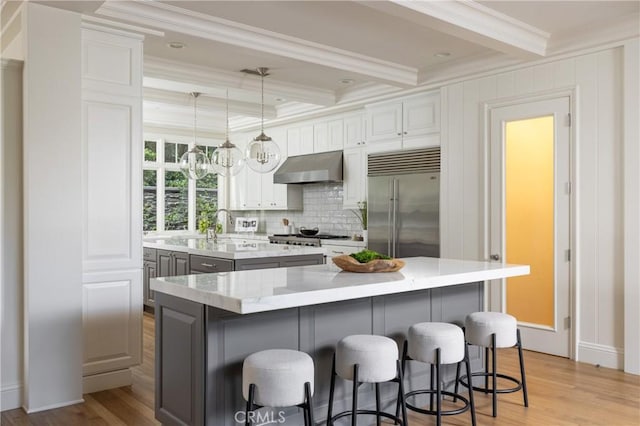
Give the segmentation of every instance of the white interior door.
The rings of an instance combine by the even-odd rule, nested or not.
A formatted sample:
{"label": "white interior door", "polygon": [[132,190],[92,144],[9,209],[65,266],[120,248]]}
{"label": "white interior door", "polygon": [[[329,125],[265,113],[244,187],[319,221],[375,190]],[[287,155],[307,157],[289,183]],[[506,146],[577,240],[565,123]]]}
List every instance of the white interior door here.
{"label": "white interior door", "polygon": [[490,285],[489,310],[506,312],[518,318],[525,348],[569,358],[571,345],[570,288],[571,185],[570,180],[570,97],[562,97],[494,108],[490,109],[489,180],[489,247],[491,259],[505,262],[531,265],[531,275],[494,281]]}

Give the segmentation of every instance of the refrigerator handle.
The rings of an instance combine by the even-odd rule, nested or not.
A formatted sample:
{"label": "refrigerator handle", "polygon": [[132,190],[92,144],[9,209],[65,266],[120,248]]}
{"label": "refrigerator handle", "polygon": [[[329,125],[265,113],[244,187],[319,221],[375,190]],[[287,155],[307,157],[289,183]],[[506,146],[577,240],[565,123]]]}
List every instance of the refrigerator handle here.
{"label": "refrigerator handle", "polygon": [[388,230],[387,241],[388,245],[387,252],[388,256],[393,257],[392,249],[395,246],[392,246],[393,236],[393,222],[394,196],[394,179],[389,180],[388,193],[389,200],[388,205]]}
{"label": "refrigerator handle", "polygon": [[399,190],[398,186],[399,184],[398,179],[394,178],[393,181],[393,197],[392,195],[393,215],[391,224],[392,234],[392,248],[393,248],[392,252],[391,257],[396,258],[397,242],[398,238],[397,225],[397,213]]}

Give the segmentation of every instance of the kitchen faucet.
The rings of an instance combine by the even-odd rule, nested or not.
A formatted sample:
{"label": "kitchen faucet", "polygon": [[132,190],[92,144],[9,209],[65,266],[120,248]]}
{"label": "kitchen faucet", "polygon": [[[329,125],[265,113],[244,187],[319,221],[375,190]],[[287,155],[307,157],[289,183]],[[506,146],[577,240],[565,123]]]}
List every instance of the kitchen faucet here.
{"label": "kitchen faucet", "polygon": [[[222,212],[226,212],[228,217],[229,224],[233,224],[233,218],[230,212],[226,209],[223,208],[221,209],[216,210],[213,216],[213,242],[217,244],[217,221],[218,213]],[[207,237],[207,241],[209,241],[209,230],[207,230],[206,237]]]}

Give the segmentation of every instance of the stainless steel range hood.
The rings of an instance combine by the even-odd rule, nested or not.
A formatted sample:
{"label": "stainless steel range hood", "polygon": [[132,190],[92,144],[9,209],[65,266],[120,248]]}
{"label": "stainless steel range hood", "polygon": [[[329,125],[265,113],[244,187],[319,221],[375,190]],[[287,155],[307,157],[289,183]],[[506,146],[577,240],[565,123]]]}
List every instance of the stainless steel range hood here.
{"label": "stainless steel range hood", "polygon": [[343,181],[343,155],[342,151],[332,151],[329,152],[288,157],[274,175],[274,183],[289,184],[298,184],[324,182],[339,182]]}

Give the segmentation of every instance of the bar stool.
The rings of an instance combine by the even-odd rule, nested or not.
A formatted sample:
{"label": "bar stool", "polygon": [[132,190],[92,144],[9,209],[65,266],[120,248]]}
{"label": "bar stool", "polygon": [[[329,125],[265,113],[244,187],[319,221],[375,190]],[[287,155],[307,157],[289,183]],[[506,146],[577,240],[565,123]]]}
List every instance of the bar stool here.
{"label": "bar stool", "polygon": [[[430,405],[428,409],[419,408],[407,402],[406,405],[408,409],[421,413],[436,416],[436,425],[441,426],[441,417],[460,414],[470,410],[472,426],[476,426],[476,421],[473,392],[469,392],[469,400],[457,393],[457,385],[454,393],[441,389],[441,365],[456,364],[459,372],[461,362],[465,363],[467,374],[471,374],[468,352],[468,348],[464,339],[464,334],[461,328],[453,324],[432,322],[425,322],[412,325],[408,332],[408,338],[403,345],[402,368],[403,375],[405,373],[406,361],[411,360],[430,364],[430,389],[424,389],[411,391],[405,394],[405,399],[415,395],[426,394],[430,395]],[[465,406],[449,410],[442,410],[441,402],[444,395],[453,397],[455,403],[459,398]],[[435,395],[436,401],[436,410],[433,409],[433,399]]]}
{"label": "bar stool", "polygon": [[[377,425],[380,425],[382,416],[404,426],[408,425],[404,397],[402,374],[397,346],[394,340],[383,336],[371,335],[351,335],[341,340],[338,344],[333,359],[328,408],[327,426],[333,425],[334,421],[345,416],[351,416],[351,422],[352,426],[356,425],[358,415],[376,415]],[[336,376],[353,381],[352,402],[352,410],[342,412],[332,416],[335,381]],[[380,394],[379,383],[392,381],[398,383],[399,387],[397,404],[402,408],[402,420],[399,416],[380,411]],[[357,410],[359,384],[372,382],[375,386],[376,410]]]}
{"label": "bar stool", "polygon": [[275,349],[257,352],[250,355],[243,362],[243,396],[247,402],[245,414],[246,416],[245,425],[250,426],[252,417],[249,413],[256,409],[266,406],[271,407],[283,407],[296,406],[304,409],[304,426],[314,426],[312,398],[314,386],[314,364],[312,359],[308,354],[293,350]]}
{"label": "bar stool", "polygon": [[[465,321],[465,330],[466,340],[468,344],[485,348],[485,371],[472,373],[470,377],[485,377],[484,387],[472,385],[472,379],[467,379],[468,375],[459,378],[459,368],[457,373],[456,390],[459,383],[468,388],[486,393],[492,392],[492,416],[497,417],[497,393],[511,393],[523,390],[524,407],[528,407],[528,398],[520,331],[517,327],[517,319],[507,313],[491,312],[477,312],[467,315]],[[508,348],[517,346],[518,352],[521,380],[504,374],[497,373],[497,365],[496,348]],[[516,384],[513,388],[497,389],[497,378],[503,378]],[[491,370],[489,366],[489,350],[491,350]],[[491,376],[491,388],[488,384]]]}

